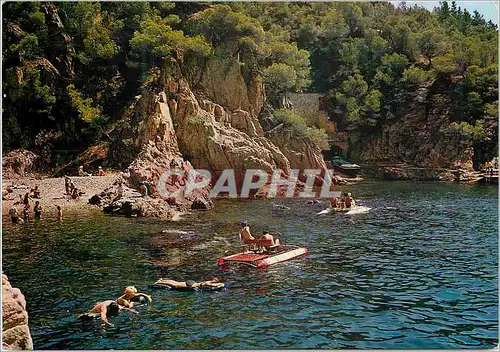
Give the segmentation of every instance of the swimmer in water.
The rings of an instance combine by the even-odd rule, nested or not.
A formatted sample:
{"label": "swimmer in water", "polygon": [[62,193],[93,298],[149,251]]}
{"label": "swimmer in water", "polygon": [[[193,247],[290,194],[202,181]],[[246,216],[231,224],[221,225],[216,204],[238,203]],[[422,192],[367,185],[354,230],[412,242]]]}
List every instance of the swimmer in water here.
{"label": "swimmer in water", "polygon": [[193,290],[205,288],[222,288],[226,285],[220,282],[217,278],[213,278],[215,279],[200,282],[196,282],[192,280],[182,281],[177,281],[169,279],[159,279],[155,284],[157,285],[168,286],[173,289],[191,289]]}
{"label": "swimmer in water", "polygon": [[133,302],[141,303],[145,300],[147,301],[148,305],[152,305],[152,300],[151,296],[148,295],[143,293],[138,293],[136,288],[133,286],[129,286],[124,289],[124,294],[117,299],[117,303],[122,306],[129,308],[133,308]]}
{"label": "swimmer in water", "polygon": [[138,312],[132,309],[125,307],[121,306],[114,300],[108,300],[98,303],[87,313],[81,314],[78,319],[92,319],[96,317],[96,316],[100,316],[101,320],[107,325],[113,327],[114,325],[107,320],[111,316],[117,315],[120,311],[125,310],[131,311],[133,313],[138,314]]}

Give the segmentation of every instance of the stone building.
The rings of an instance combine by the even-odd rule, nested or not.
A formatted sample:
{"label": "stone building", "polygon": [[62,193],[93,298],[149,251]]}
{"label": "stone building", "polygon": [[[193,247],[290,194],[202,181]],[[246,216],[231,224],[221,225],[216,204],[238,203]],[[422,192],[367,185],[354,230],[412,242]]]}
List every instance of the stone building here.
{"label": "stone building", "polygon": [[346,156],[348,152],[348,136],[347,132],[337,130],[335,122],[329,119],[327,113],[325,99],[326,93],[292,93],[287,96],[284,106],[292,109],[303,117],[308,121],[317,121],[317,125],[327,131],[329,139],[330,149],[329,154]]}

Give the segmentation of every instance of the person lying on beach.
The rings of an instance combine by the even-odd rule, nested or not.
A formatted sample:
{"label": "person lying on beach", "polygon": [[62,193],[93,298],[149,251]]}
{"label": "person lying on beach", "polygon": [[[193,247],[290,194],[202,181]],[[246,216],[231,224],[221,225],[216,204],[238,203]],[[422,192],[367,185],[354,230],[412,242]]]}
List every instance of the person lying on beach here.
{"label": "person lying on beach", "polygon": [[155,285],[166,286],[172,289],[183,290],[196,290],[200,289],[207,288],[217,289],[225,287],[225,284],[220,282],[217,278],[210,280],[200,282],[196,282],[192,280],[182,281],[177,281],[169,279],[165,279],[161,278],[155,282]]}
{"label": "person lying on beach", "polygon": [[138,312],[134,310],[120,305],[114,300],[107,300],[96,304],[89,312],[79,315],[78,318],[84,320],[88,320],[93,319],[98,316],[100,316],[101,320],[106,324],[112,327],[115,326],[107,320],[110,317],[116,315],[123,310],[127,310],[133,313],[138,314]]}
{"label": "person lying on beach", "polygon": [[147,301],[148,305],[152,305],[152,300],[151,296],[148,295],[143,293],[138,293],[136,288],[133,286],[129,286],[127,287],[126,287],[123,295],[121,296],[116,300],[119,305],[129,308],[133,308],[133,302],[141,303],[145,300]]}

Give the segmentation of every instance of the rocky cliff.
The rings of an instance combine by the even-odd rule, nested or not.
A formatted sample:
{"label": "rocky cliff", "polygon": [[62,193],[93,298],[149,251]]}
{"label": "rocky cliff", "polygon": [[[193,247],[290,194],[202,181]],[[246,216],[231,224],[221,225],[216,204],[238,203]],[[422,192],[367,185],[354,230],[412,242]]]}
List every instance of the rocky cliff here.
{"label": "rocky cliff", "polygon": [[19,350],[26,349],[33,350],[33,344],[28,325],[28,314],[26,310],[26,302],[24,297],[20,290],[12,287],[6,275],[2,274],[2,343],[2,349],[8,349]]}
{"label": "rocky cliff", "polygon": [[[140,180],[149,179],[153,184],[157,184],[161,174],[170,168],[170,161],[174,158],[187,173],[192,167],[211,171],[214,178],[218,176],[227,168],[235,171],[237,186],[241,185],[246,169],[261,169],[271,174],[276,168],[283,170],[284,176],[289,174],[291,168],[325,168],[320,150],[303,142],[298,142],[291,146],[283,142],[279,147],[265,137],[258,116],[265,101],[264,85],[258,74],[251,74],[245,79],[237,64],[229,62],[207,62],[206,67],[196,79],[188,78],[177,61],[169,58],[153,80],[142,88],[141,94],[125,113],[123,119],[130,122],[134,130],[133,148],[139,152],[128,168],[128,174],[125,180],[130,187],[136,188]],[[210,208],[212,204],[208,197],[208,187],[183,200],[173,200],[181,209],[194,208]],[[172,191],[181,186],[171,186],[167,184],[167,190]]]}
{"label": "rocky cliff", "polygon": [[[388,116],[378,132],[374,129],[369,135],[361,136],[351,146],[350,152],[352,159],[362,163],[401,163],[424,168],[443,168],[472,170],[474,157],[474,146],[472,142],[464,138],[444,133],[442,129],[448,126],[454,121],[453,111],[455,108],[450,99],[445,96],[448,91],[453,92],[459,88],[449,81],[445,84],[426,84],[407,97],[408,103],[400,105],[394,115]],[[499,127],[497,121],[490,121],[486,120],[486,127],[491,129],[491,122],[493,122],[493,130]]]}

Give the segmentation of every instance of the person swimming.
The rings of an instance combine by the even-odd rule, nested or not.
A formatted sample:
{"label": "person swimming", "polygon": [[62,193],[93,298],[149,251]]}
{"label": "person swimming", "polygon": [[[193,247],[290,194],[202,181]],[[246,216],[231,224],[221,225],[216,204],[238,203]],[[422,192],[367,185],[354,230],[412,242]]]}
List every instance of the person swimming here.
{"label": "person swimming", "polygon": [[165,286],[171,289],[182,290],[197,290],[206,288],[215,289],[220,289],[225,287],[224,283],[220,282],[218,278],[215,278],[211,280],[201,281],[203,282],[197,282],[192,280],[182,281],[178,281],[167,279],[161,278],[155,282],[155,285],[160,286]]}
{"label": "person swimming", "polygon": [[121,296],[116,300],[118,304],[128,308],[132,308],[134,302],[139,303],[144,303],[144,301],[147,301],[148,305],[152,305],[152,300],[151,296],[148,295],[143,293],[138,293],[136,288],[134,287],[136,286],[129,286],[124,289],[124,294]]}
{"label": "person swimming", "polygon": [[79,315],[78,318],[82,320],[91,320],[100,315],[101,320],[107,325],[113,327],[114,325],[108,321],[109,317],[118,315],[119,312],[123,310],[127,310],[135,314],[138,314],[138,312],[134,310],[120,305],[114,300],[107,300],[96,304],[89,312]]}

